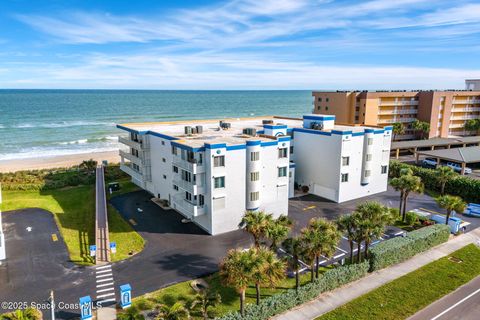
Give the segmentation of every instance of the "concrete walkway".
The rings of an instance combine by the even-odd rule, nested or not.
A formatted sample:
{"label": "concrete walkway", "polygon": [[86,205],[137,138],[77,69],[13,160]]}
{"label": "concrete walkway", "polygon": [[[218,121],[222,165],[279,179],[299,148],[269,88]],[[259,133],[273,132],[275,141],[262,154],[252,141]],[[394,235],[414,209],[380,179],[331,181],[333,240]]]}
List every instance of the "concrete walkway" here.
{"label": "concrete walkway", "polygon": [[429,263],[439,259],[471,243],[480,243],[480,227],[465,234],[456,237],[447,242],[419,255],[399,264],[374,272],[359,280],[337,289],[323,294],[313,301],[304,304],[275,317],[271,318],[277,320],[298,320],[315,319],[323,314],[335,309],[348,302],[408,273],[413,271]]}

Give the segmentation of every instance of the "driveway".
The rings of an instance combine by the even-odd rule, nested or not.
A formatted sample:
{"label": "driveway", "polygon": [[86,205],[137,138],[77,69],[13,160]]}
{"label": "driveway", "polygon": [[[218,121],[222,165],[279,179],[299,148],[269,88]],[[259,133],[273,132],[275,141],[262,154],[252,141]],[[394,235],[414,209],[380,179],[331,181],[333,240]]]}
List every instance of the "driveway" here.
{"label": "driveway", "polygon": [[[92,268],[80,267],[69,261],[69,257],[67,249],[55,223],[52,214],[41,209],[27,209],[23,210],[13,211],[3,213],[3,225],[5,234],[7,258],[0,267],[0,302],[24,302],[40,304],[44,304],[49,296],[50,290],[54,290],[56,303],[77,303],[80,296],[89,294],[94,286],[92,272]],[[68,318],[79,316],[79,310],[66,308],[57,311],[57,318]],[[2,307],[1,312],[8,312],[10,308],[6,308]],[[43,310],[45,315],[49,314],[49,310]],[[56,237],[56,242],[52,236]]]}

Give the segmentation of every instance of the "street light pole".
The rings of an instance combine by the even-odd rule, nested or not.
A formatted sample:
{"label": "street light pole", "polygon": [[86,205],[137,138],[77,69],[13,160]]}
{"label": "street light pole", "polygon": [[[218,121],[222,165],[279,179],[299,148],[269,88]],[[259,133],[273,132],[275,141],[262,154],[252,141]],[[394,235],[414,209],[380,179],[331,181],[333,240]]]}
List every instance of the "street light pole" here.
{"label": "street light pole", "polygon": [[51,316],[51,320],[55,320],[55,310],[54,293],[52,289],[50,292],[50,304]]}

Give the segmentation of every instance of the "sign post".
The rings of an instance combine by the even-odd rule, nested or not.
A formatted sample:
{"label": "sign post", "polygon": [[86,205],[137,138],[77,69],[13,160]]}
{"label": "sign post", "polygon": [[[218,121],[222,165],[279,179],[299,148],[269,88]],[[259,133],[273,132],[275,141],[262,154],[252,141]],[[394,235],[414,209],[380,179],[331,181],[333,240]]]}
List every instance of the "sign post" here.
{"label": "sign post", "polygon": [[116,253],[116,242],[110,242],[110,249],[111,253]]}
{"label": "sign post", "polygon": [[95,257],[96,255],[96,245],[90,245],[89,249],[90,251],[90,256]]}
{"label": "sign post", "polygon": [[91,320],[92,318],[92,301],[90,297],[91,296],[85,296],[80,298],[81,319],[82,320]]}
{"label": "sign post", "polygon": [[131,287],[129,284],[125,284],[120,286],[120,298],[121,302],[120,305],[122,309],[125,309],[131,306]]}

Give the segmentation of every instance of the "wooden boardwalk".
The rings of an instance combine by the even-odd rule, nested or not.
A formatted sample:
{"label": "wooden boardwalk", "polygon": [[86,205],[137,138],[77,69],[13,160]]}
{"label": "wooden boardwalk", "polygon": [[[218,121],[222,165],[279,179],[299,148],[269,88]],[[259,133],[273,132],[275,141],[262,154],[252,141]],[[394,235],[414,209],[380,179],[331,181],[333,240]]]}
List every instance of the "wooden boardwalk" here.
{"label": "wooden boardwalk", "polygon": [[103,166],[98,166],[96,169],[96,238],[96,264],[101,264],[110,262],[110,247],[108,224],[106,197],[105,187],[104,170]]}

